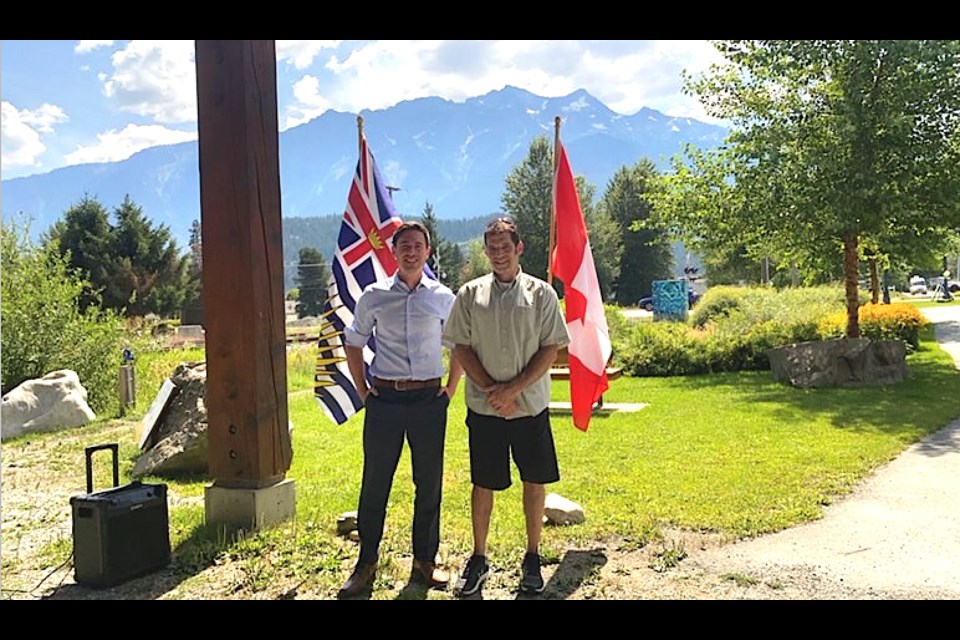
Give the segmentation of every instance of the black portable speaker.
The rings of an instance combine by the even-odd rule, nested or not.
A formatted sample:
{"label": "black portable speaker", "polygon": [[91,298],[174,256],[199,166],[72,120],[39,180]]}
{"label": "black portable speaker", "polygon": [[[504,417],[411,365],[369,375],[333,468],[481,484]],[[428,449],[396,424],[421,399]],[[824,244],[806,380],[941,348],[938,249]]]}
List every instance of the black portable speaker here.
{"label": "black portable speaker", "polygon": [[[74,566],[76,583],[100,588],[112,586],[164,567],[170,563],[170,551],[166,485],[135,482],[119,487],[118,443],[91,446],[85,449],[87,494],[71,497]],[[94,492],[92,459],[95,451],[108,449],[112,452],[113,488]]]}

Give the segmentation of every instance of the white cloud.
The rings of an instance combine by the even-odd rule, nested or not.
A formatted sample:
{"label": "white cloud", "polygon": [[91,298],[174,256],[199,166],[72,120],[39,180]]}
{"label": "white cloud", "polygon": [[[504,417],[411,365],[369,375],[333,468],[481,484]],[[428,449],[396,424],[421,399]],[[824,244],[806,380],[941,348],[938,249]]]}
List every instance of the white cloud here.
{"label": "white cloud", "polygon": [[80,40],[74,49],[75,53],[81,54],[88,53],[98,48],[112,46],[114,42],[113,40]]}
{"label": "white cloud", "polygon": [[305,75],[293,85],[293,95],[297,102],[287,108],[285,114],[280,119],[279,129],[282,131],[306,122],[320,115],[331,107],[330,102],[320,94],[320,84],[317,76]]}
{"label": "white cloud", "polygon": [[615,58],[607,56],[604,51],[587,50],[576,77],[577,83],[617,112],[631,114],[643,107],[651,108],[672,116],[687,116],[705,120],[707,116],[696,98],[683,95],[681,74],[684,70],[695,76],[707,70],[710,64],[723,62],[722,56],[706,41],[683,40],[677,41],[658,40],[647,42],[645,47],[630,52],[618,51]]}
{"label": "white cloud", "polygon": [[458,102],[512,85],[549,97],[564,96],[582,87],[618,113],[631,115],[646,106],[671,115],[708,119],[696,98],[682,95],[681,69],[697,75],[722,58],[708,42],[692,40],[669,41],[643,40],[619,41],[521,40],[482,41],[453,41],[391,40],[366,43],[343,55],[330,55],[322,71],[312,66],[310,80],[305,76],[294,96],[295,102],[285,109],[288,128],[320,115],[327,108],[353,112],[382,109],[403,101],[433,95]]}
{"label": "white cloud", "polygon": [[114,70],[104,78],[103,94],[114,100],[120,110],[151,118],[162,123],[196,123],[197,112],[196,99],[196,75],[194,59],[195,44],[193,40],[176,40],[154,41],[138,40],[131,42],[124,48],[111,55]]}
{"label": "white cloud", "polygon": [[120,131],[112,130],[99,134],[97,144],[79,147],[74,151],[66,155],[67,164],[76,164],[102,162],[113,162],[123,160],[141,150],[155,146],[180,143],[197,139],[197,132],[175,130],[159,125],[134,125],[130,124]]}
{"label": "white cloud", "polygon": [[310,67],[313,63],[315,57],[322,51],[328,49],[335,49],[343,41],[337,40],[278,40],[275,44],[277,62],[286,62],[301,70]]}
{"label": "white cloud", "polygon": [[5,168],[24,167],[41,167],[39,158],[46,150],[46,146],[41,139],[41,134],[49,134],[53,132],[53,125],[66,122],[70,120],[60,107],[46,103],[34,110],[18,110],[11,102],[3,101],[0,110],[2,117],[0,148],[2,152],[0,162]]}

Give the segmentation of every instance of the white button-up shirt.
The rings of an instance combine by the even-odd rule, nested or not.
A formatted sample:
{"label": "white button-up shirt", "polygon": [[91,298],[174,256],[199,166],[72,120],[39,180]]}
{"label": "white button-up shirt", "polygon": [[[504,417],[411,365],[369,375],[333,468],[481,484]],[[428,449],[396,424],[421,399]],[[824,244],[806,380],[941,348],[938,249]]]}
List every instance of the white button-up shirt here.
{"label": "white button-up shirt", "polygon": [[444,327],[455,297],[452,291],[443,284],[424,276],[412,291],[400,278],[394,276],[369,285],[357,300],[352,324],[345,327],[344,336],[346,344],[353,347],[375,346],[375,355],[369,368],[373,376],[394,380],[423,380],[442,377],[444,373],[441,339]]}

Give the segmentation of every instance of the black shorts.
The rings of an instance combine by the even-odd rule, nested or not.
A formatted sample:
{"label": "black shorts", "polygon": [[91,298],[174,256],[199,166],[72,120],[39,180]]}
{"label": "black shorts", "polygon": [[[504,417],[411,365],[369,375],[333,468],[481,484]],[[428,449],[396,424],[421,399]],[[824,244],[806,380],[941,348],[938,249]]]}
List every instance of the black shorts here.
{"label": "black shorts", "polygon": [[468,410],[466,424],[469,430],[469,445],[472,483],[477,486],[493,490],[503,490],[511,486],[510,455],[511,451],[523,482],[542,484],[557,482],[559,478],[558,462],[547,409],[536,416],[511,419],[484,415]]}

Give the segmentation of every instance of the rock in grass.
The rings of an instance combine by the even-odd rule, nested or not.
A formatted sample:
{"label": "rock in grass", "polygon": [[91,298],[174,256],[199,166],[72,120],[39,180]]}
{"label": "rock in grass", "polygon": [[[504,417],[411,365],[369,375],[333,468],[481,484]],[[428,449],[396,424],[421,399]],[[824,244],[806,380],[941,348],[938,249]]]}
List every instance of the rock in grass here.
{"label": "rock in grass", "polygon": [[544,520],[545,524],[564,525],[579,524],[585,522],[585,514],[582,506],[555,493],[550,493],[545,497],[544,514]]}

